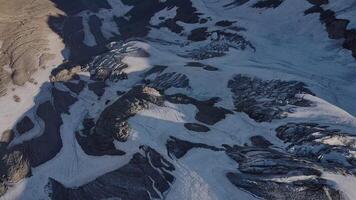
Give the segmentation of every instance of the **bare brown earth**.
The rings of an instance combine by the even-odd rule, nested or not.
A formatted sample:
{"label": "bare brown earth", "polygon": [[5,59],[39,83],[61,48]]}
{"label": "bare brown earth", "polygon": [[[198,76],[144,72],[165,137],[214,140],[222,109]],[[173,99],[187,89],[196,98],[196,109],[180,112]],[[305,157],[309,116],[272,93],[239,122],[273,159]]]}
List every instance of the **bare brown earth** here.
{"label": "bare brown earth", "polygon": [[6,87],[11,83],[18,85],[23,85],[30,79],[32,74],[41,68],[45,66],[47,62],[56,56],[50,51],[50,46],[57,42],[62,42],[59,40],[57,41],[49,40],[49,35],[53,32],[48,26],[47,20],[50,15],[62,14],[60,10],[56,8],[54,4],[48,0],[0,0],[0,96],[6,95]]}

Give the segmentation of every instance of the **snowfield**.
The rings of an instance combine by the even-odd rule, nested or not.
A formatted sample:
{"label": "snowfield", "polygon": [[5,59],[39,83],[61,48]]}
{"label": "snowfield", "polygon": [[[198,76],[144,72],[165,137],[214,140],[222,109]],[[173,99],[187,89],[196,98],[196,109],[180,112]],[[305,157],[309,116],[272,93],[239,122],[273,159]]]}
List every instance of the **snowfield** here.
{"label": "snowfield", "polygon": [[[37,86],[26,85],[0,99],[0,133],[11,128],[16,136],[1,149],[1,156],[6,159],[16,151],[21,152],[26,162],[13,161],[13,166],[29,166],[29,171],[16,180],[6,172],[0,183],[6,188],[0,199],[167,199],[215,200],[236,199],[355,199],[356,169],[356,63],[351,51],[342,47],[343,39],[330,39],[324,25],[320,22],[318,13],[304,14],[313,5],[305,0],[285,0],[276,7],[256,7],[257,0],[246,1],[232,0],[217,1],[213,0],[180,1],[166,0],[156,4],[170,3],[167,7],[153,8],[152,17],[147,10],[142,11],[142,4],[116,0],[108,0],[111,9],[100,8],[95,12],[84,10],[74,16],[81,16],[84,35],[82,44],[94,48],[99,45],[98,36],[94,33],[90,16],[93,14],[101,19],[101,32],[104,38],[112,40],[109,49],[96,55],[96,59],[105,58],[107,62],[84,64],[76,77],[67,81],[49,82],[50,68],[36,74],[39,81]],[[321,7],[335,11],[337,19],[349,19],[348,29],[356,28],[356,1],[346,0],[340,1],[330,0]],[[116,23],[113,19],[122,17],[128,20],[143,17],[150,29],[145,36],[123,37],[127,24]],[[39,108],[47,102],[59,117],[59,129],[48,129],[55,120],[51,118],[41,117]],[[58,141],[53,139],[43,146],[34,146],[33,142],[57,131],[60,136]],[[197,23],[177,17],[191,12],[190,6],[196,9],[199,19]],[[26,124],[24,133],[19,133],[19,124],[25,115],[31,119],[33,126]],[[21,102],[13,102],[12,95],[20,94]],[[41,155],[34,156],[28,153],[37,148]],[[38,156],[42,163],[34,166],[33,158]],[[58,149],[44,148],[60,144]],[[137,22],[137,29],[144,25]],[[117,105],[129,106],[119,109]]]}

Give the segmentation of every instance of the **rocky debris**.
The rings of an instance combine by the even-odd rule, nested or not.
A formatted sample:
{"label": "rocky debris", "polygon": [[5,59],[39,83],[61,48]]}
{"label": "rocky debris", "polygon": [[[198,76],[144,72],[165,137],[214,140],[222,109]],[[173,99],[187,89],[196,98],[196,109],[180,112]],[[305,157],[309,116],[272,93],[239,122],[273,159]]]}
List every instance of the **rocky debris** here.
{"label": "rocky debris", "polygon": [[82,71],[81,66],[71,66],[68,68],[66,68],[66,65],[62,65],[60,66],[51,72],[51,74],[49,78],[51,82],[67,82],[73,79],[77,76],[78,73]]}
{"label": "rocky debris", "polygon": [[204,125],[196,123],[186,123],[185,122],[184,127],[187,129],[191,131],[198,132],[206,132],[210,131],[210,128]]}
{"label": "rocky debris", "polygon": [[109,106],[102,112],[93,128],[83,128],[87,131],[83,131],[76,135],[78,142],[86,153],[90,155],[105,155],[110,154],[121,155],[126,152],[116,149],[113,143],[115,139],[122,142],[126,141],[130,134],[129,125],[127,120],[141,110],[149,108],[150,103],[157,105],[163,105],[163,98],[158,91],[152,88],[143,86],[134,86],[131,90],[124,94],[117,100]]}
{"label": "rocky debris", "polygon": [[258,135],[250,137],[250,140],[253,146],[265,148],[273,145],[273,144],[262,136]]}
{"label": "rocky debris", "polygon": [[6,145],[10,143],[14,137],[14,132],[11,130],[5,130],[2,134],[1,132],[0,142],[0,146],[6,144]]}
{"label": "rocky debris", "polygon": [[108,85],[104,82],[106,81],[94,81],[96,82],[92,82],[88,84],[88,89],[92,91],[99,97],[100,97],[105,93],[105,89]]}
{"label": "rocky debris", "polygon": [[19,102],[21,102],[21,98],[17,95],[13,95],[13,100],[18,103]]}
{"label": "rocky debris", "polygon": [[31,130],[34,126],[34,124],[31,119],[27,116],[23,117],[16,125],[16,129],[18,134],[19,133],[21,135]]}
{"label": "rocky debris", "polygon": [[165,98],[168,101],[175,104],[191,104],[195,106],[198,110],[198,111],[195,116],[195,119],[200,122],[205,123],[203,124],[213,125],[220,121],[224,119],[227,114],[233,114],[233,112],[224,108],[220,107],[216,107],[215,104],[220,100],[218,97],[214,97],[205,101],[200,101],[182,94],[176,94],[172,95],[166,95]]}
{"label": "rocky debris", "polygon": [[56,180],[50,178],[48,186],[50,190],[49,197],[54,200],[76,200],[117,199],[134,200],[141,199],[143,200],[160,199],[165,196],[165,192],[169,190],[170,186],[174,181],[175,177],[171,174],[175,169],[173,165],[156,151],[148,146],[142,146],[143,153],[135,153],[129,163],[116,170],[107,173],[84,185],[73,188],[67,188]]}
{"label": "rocky debris", "polygon": [[236,111],[246,113],[251,118],[258,122],[270,122],[274,119],[278,119],[285,118],[290,113],[292,113],[295,107],[308,107],[312,106],[312,102],[303,98],[300,94],[306,94],[315,95],[308,89],[307,89],[305,84],[301,82],[295,81],[269,80],[262,80],[257,78],[253,78],[239,74],[234,77],[233,79],[228,82],[228,88],[230,88],[233,94]]}
{"label": "rocky debris", "polygon": [[168,89],[172,87],[177,88],[190,88],[189,82],[189,78],[184,74],[179,73],[175,72],[170,72],[172,73],[164,73],[157,76],[149,85],[149,86],[161,91],[167,90]]}
{"label": "rocky debris", "polygon": [[218,71],[219,69],[210,65],[208,65],[198,62],[189,62],[184,66],[191,67],[197,67],[205,69],[203,70],[212,71]]}
{"label": "rocky debris", "polygon": [[318,13],[320,13],[320,20],[324,25],[325,23],[326,30],[328,33],[329,38],[334,39],[342,39],[344,40],[343,44],[343,48],[347,49],[351,51],[354,58],[356,58],[356,29],[348,29],[347,27],[350,22],[349,20],[345,19],[337,19],[335,15],[335,12],[331,10],[326,10],[321,6],[329,3],[329,1],[327,0],[306,0],[310,3],[314,5],[314,6],[305,11],[305,14]]}
{"label": "rocky debris", "polygon": [[[246,48],[250,48],[254,50],[255,50],[254,46],[242,36],[237,33],[233,32],[232,33],[230,28],[230,31],[220,30],[207,33],[208,37],[207,36],[207,40],[210,39],[209,43],[198,48],[196,48],[188,52],[188,54],[182,56],[192,58],[196,60],[202,60],[215,57],[220,57],[226,55],[226,52],[228,52],[230,48],[241,50],[245,50]],[[241,30],[236,30],[239,31]]]}
{"label": "rocky debris", "polygon": [[9,186],[13,184],[18,182],[24,178],[31,175],[31,168],[28,157],[24,154],[24,147],[22,146],[12,149],[11,151],[7,149],[7,144],[1,143],[0,146],[0,151],[1,149],[0,156],[0,196],[2,196],[7,191]]}
{"label": "rocky debris", "polygon": [[109,50],[109,51],[100,55],[95,57],[88,65],[92,80],[97,80],[104,81],[108,79],[112,81],[116,81],[124,79],[127,79],[127,74],[122,71],[128,67],[128,65],[122,61],[126,56],[133,57],[149,57],[149,54],[144,49],[136,47],[132,42],[125,42],[127,43],[119,42],[113,42],[106,46]]}
{"label": "rocky debris", "polygon": [[168,154],[172,159],[172,156],[179,159],[183,157],[188,151],[194,148],[200,148],[209,149],[215,151],[221,151],[225,150],[223,148],[219,148],[205,144],[201,143],[195,143],[178,139],[178,138],[171,136],[170,135],[170,139],[167,140],[166,146]]}
{"label": "rocky debris", "polygon": [[308,158],[317,161],[323,166],[332,168],[334,170],[338,168],[342,168],[348,172],[356,175],[356,137],[353,135],[325,126],[314,123],[289,123],[279,127],[276,130],[278,138],[289,144],[287,151],[299,157]]}
{"label": "rocky debris", "polygon": [[321,173],[313,164],[305,160],[295,158],[285,153],[267,148],[253,147],[242,147],[236,145],[232,147],[225,145],[226,150],[226,154],[238,163],[238,168],[239,172],[229,172],[226,175],[230,182],[237,187],[247,191],[260,198],[267,199],[299,199],[297,200],[308,199],[322,200],[327,199],[336,199],[334,200],[344,199],[341,192],[333,188],[333,182],[320,178]]}
{"label": "rocky debris", "polygon": [[257,8],[276,8],[281,4],[283,3],[283,0],[261,0],[259,1],[252,6],[252,7]]}

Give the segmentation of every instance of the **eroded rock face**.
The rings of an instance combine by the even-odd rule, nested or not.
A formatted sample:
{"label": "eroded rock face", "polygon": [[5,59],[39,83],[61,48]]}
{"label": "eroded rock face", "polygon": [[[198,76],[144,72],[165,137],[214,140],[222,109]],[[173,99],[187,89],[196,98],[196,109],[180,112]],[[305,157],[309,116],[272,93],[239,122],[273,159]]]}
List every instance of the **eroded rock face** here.
{"label": "eroded rock face", "polygon": [[49,180],[48,186],[50,189],[49,197],[54,200],[79,200],[116,199],[135,200],[139,199],[141,200],[160,199],[170,187],[174,180],[175,179],[172,173],[175,169],[173,165],[156,151],[148,146],[142,146],[141,148],[143,152],[134,154],[129,163],[118,169],[103,175],[84,185],[74,188],[67,188],[57,181],[52,179]]}
{"label": "eroded rock face", "polygon": [[86,153],[92,155],[103,155],[107,154],[112,155],[121,155],[126,152],[116,149],[113,143],[114,139],[123,142],[127,140],[130,134],[129,127],[127,120],[138,112],[149,107],[150,103],[158,105],[163,105],[163,98],[158,91],[152,88],[143,86],[136,86],[132,89],[123,95],[117,100],[103,111],[92,130],[88,131],[83,131],[79,134],[77,134],[77,139]]}
{"label": "eroded rock face", "polygon": [[[56,46],[62,47],[60,39],[56,38],[52,30],[48,27],[47,20],[50,14],[63,13],[53,5],[50,0],[41,0],[30,3],[25,0],[14,0],[12,1],[3,1],[0,10],[0,40],[2,45],[0,45],[0,96],[6,93],[5,87],[11,82],[17,85],[23,85],[29,80],[34,72],[46,66],[47,62],[55,57],[54,52],[59,54],[60,49],[56,49],[55,52],[51,51],[50,46]],[[8,70],[4,70],[2,66],[7,66]],[[51,40],[51,45],[50,44],[49,40]]]}
{"label": "eroded rock face", "polygon": [[307,89],[305,84],[301,82],[293,81],[269,80],[265,81],[257,78],[253,78],[238,74],[233,79],[228,82],[228,86],[231,90],[233,94],[235,109],[239,112],[243,112],[249,115],[249,117],[258,122],[270,122],[274,119],[278,119],[285,118],[289,113],[293,112],[293,108],[298,107],[308,107],[312,106],[312,102],[309,101],[300,96],[300,94],[306,94],[315,95],[308,89]]}
{"label": "eroded rock face", "polygon": [[[234,147],[225,146],[227,155],[238,163],[239,172],[230,172],[226,174],[229,181],[237,187],[247,191],[260,198],[267,199],[296,199],[300,200],[305,199],[315,199],[317,200],[332,199],[338,200],[343,198],[342,193],[333,187],[331,182],[320,177],[321,173],[313,164],[305,160],[295,158],[283,153],[267,148],[232,146]],[[300,176],[304,176],[304,178],[297,178]]]}
{"label": "eroded rock face", "polygon": [[289,144],[287,148],[288,151],[300,157],[305,157],[316,161],[327,167],[331,165],[334,171],[338,168],[344,169],[350,173],[356,174],[356,159],[355,155],[356,140],[355,136],[330,127],[312,123],[289,123],[279,127],[276,130],[278,138]]}

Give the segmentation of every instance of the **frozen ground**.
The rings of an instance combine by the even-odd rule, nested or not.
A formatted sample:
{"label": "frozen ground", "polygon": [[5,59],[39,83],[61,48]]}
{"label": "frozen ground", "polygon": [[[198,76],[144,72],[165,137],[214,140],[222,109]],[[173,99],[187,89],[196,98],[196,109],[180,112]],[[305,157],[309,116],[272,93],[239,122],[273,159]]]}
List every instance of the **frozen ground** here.
{"label": "frozen ground", "polygon": [[[54,88],[69,92],[77,101],[69,107],[69,113],[61,113],[60,137],[63,145],[53,158],[38,166],[32,167],[32,175],[10,185],[1,199],[56,199],[48,194],[59,192],[49,184],[49,178],[54,179],[79,198],[81,193],[73,189],[95,181],[99,177],[125,166],[137,152],[145,153],[139,147],[145,145],[155,150],[175,168],[171,173],[175,178],[167,190],[159,192],[160,199],[261,199],[287,198],[283,192],[277,197],[267,195],[262,181],[278,182],[282,185],[312,178],[325,178],[335,190],[340,191],[340,198],[333,196],[330,188],[323,186],[329,199],[356,199],[353,187],[356,183],[356,154],[355,150],[356,126],[356,63],[350,51],[342,48],[342,41],[329,39],[324,26],[319,20],[319,14],[304,15],[304,11],[312,6],[308,1],[286,0],[276,8],[254,8],[255,1],[249,1],[239,6],[227,6],[231,1],[198,0],[191,3],[203,17],[208,19],[206,23],[185,23],[178,20],[177,24],[185,28],[178,35],[165,27],[158,27],[163,18],[172,20],[180,10],[175,7],[169,7],[155,13],[150,20],[152,28],[146,37],[133,39],[128,43],[130,53],[114,61],[126,63],[128,67],[119,72],[127,73],[127,79],[116,81],[107,80],[103,95],[97,96],[87,85],[93,83],[88,72],[81,72],[78,77],[86,84],[78,94],[72,91],[62,83],[51,84],[41,88],[28,87],[16,88],[22,100],[19,104],[12,101],[12,94],[0,99],[0,132],[13,128],[24,115],[28,115],[35,124],[34,128],[21,136],[17,133],[10,145],[14,146],[38,137],[43,133],[44,123],[35,113],[39,104],[47,100],[54,101],[50,90]],[[113,140],[115,147],[125,152],[125,155],[88,155],[76,136],[83,128],[83,121],[87,118],[99,120],[104,110],[125,95],[117,92],[127,92],[140,83],[151,87],[168,86],[160,91],[165,100],[163,105],[151,104],[124,120],[129,124],[129,135],[126,141]],[[235,106],[239,103],[239,94],[234,94],[228,84],[238,74],[260,80],[262,85],[272,80],[301,82],[314,94],[300,93],[291,96],[310,102],[307,107],[289,102],[282,106],[273,105],[269,107],[283,110],[283,117],[263,121],[245,111],[238,111]],[[204,52],[214,40],[216,31],[238,34],[251,44],[243,48],[240,43],[220,41],[216,43],[230,45],[223,55],[199,60],[190,52]],[[281,156],[286,163],[273,165],[268,156],[260,167],[263,171],[256,180],[255,174],[246,172],[250,169],[259,168],[251,164],[258,161],[235,160],[225,145],[231,146],[238,145],[240,154],[249,159],[251,148],[262,148],[255,151],[265,151]],[[285,140],[276,133],[276,129],[289,123],[313,123],[341,130],[326,132],[321,128],[304,136],[310,127],[304,128],[305,132],[287,132],[304,135],[299,141]],[[134,7],[111,0],[112,10],[102,9],[96,14],[104,18],[101,31],[107,39],[120,32],[108,18],[122,15]],[[349,28],[356,28],[355,2],[345,1],[332,1],[323,7],[334,10],[339,18],[350,19]],[[320,171],[321,175],[307,174],[298,168],[294,173],[279,174],[272,170],[265,170],[264,166],[288,166],[289,157],[310,164],[310,168]],[[204,144],[210,147],[192,147],[181,156],[170,151],[166,144],[172,137],[195,144]],[[226,177],[227,173],[236,173],[248,181],[254,180],[261,192],[234,183]],[[200,41],[191,41],[187,39],[192,30],[203,27],[212,34]],[[96,46],[96,41],[88,26],[87,15],[83,12],[85,36],[83,42],[89,46]],[[215,108],[229,110],[221,118],[211,123],[197,116],[199,112],[207,111],[209,120],[219,113]],[[275,96],[265,95],[274,89],[262,87],[262,94],[248,93],[252,97],[264,101]],[[167,97],[179,93],[193,99],[190,103],[174,102]],[[186,123],[197,123],[209,128],[208,132],[197,132],[186,128]],[[252,141],[252,136],[262,136],[272,145],[260,147]],[[50,71],[38,73],[39,86],[46,81]],[[130,55],[138,48],[148,52],[149,56]],[[192,67],[186,63],[198,62],[215,68]],[[223,20],[234,22],[229,27],[222,27],[214,25]],[[163,70],[147,75],[148,70],[158,66],[167,66]],[[203,103],[215,96],[220,99],[213,105]],[[176,73],[188,80],[188,84],[183,84],[181,79],[175,78]],[[149,163],[162,173],[158,168],[148,155]],[[346,134],[338,141],[333,136]],[[178,151],[187,146],[177,144]],[[294,190],[297,199],[304,199]],[[153,184],[153,190],[158,191],[159,187]],[[274,193],[278,194],[282,189],[278,187]],[[165,73],[167,78],[161,78]],[[319,136],[325,133],[325,138]]]}

